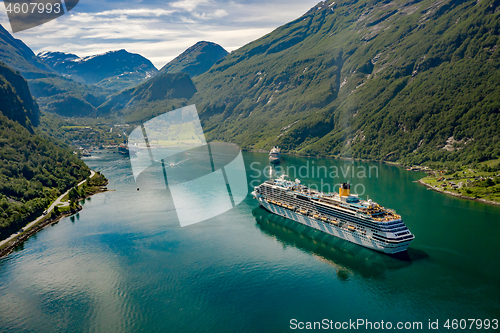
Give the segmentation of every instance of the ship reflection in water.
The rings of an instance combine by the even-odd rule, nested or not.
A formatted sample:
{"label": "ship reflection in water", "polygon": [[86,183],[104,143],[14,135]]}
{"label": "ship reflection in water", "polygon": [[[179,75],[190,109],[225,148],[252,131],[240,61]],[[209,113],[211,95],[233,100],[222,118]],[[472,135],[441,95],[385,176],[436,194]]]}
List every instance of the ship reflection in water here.
{"label": "ship reflection in water", "polygon": [[424,252],[410,249],[406,252],[396,255],[388,255],[371,250],[306,226],[293,221],[268,212],[261,208],[257,207],[251,211],[256,220],[258,227],[267,235],[274,238],[285,246],[283,247],[292,246],[311,254],[316,258],[327,263],[336,269],[339,280],[346,280],[353,275],[359,275],[365,278],[383,278],[387,271],[400,269],[411,265],[413,261],[428,257]]}

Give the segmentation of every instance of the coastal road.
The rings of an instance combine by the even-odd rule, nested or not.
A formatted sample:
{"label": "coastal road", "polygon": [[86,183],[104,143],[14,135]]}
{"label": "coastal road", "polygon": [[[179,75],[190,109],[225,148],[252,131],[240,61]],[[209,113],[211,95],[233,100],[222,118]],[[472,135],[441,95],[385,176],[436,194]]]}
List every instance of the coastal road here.
{"label": "coastal road", "polygon": [[[69,205],[69,203],[62,203],[61,201],[64,196],[66,196],[73,187],[58,197],[50,206],[46,211],[48,216],[51,213],[55,206],[60,205],[59,207],[63,207],[67,205]],[[45,217],[46,216],[42,214],[42,215],[38,217],[38,218],[26,225],[23,229],[28,229],[33,226],[37,224],[41,219]],[[0,242],[0,246],[12,240],[20,234],[21,233],[17,233],[13,234],[8,238]],[[91,172],[89,179],[93,177],[96,173],[92,170],[90,170]],[[77,187],[81,186],[82,184],[86,182],[86,179],[77,184]]]}

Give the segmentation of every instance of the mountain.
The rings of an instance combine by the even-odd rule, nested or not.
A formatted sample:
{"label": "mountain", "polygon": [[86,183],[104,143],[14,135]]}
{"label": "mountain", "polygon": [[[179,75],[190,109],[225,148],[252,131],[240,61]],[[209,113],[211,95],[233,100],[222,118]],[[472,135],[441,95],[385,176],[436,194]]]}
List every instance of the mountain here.
{"label": "mountain", "polygon": [[93,84],[115,90],[121,90],[128,87],[136,85],[145,80],[155,75],[159,71],[149,60],[138,54],[130,53],[123,49],[116,51],[112,51],[101,54],[81,58],[74,54],[58,52],[42,52],[37,55],[38,58],[46,63],[59,73],[77,82],[88,84]]}
{"label": "mountain", "polygon": [[31,94],[26,80],[17,72],[0,62],[0,112],[10,119],[17,122],[30,131],[33,132],[32,126],[38,126],[39,122],[40,113],[38,105]]}
{"label": "mountain", "polygon": [[231,53],[205,73],[194,79],[198,92],[191,101],[197,103],[205,133],[209,139],[232,141],[247,149],[268,149],[274,145],[281,145],[286,152],[333,157],[349,157],[411,163],[446,163],[451,161],[469,163],[495,158],[500,155],[500,50],[499,46],[500,17],[500,0],[413,0],[391,1],[355,0],[329,1],[319,3],[301,17]]}
{"label": "mountain", "polygon": [[219,45],[215,43],[204,41],[200,41],[186,50],[181,54],[160,69],[160,73],[175,73],[180,72],[187,73],[190,77],[194,77],[204,73],[212,67],[216,62],[225,57],[229,53]]}
{"label": "mountain", "polygon": [[120,92],[109,97],[97,110],[98,116],[111,117],[119,116],[124,118],[126,122],[141,122],[149,119],[157,115],[176,108],[187,105],[188,100],[196,93],[196,88],[188,75],[184,73],[177,73],[173,74],[168,73],[161,74],[135,87]]}
{"label": "mountain", "polygon": [[[18,70],[21,74],[28,82],[31,92],[36,98],[42,110],[73,116],[92,116],[95,112],[95,108],[104,102],[107,96],[114,92],[103,87],[99,87],[78,83],[68,78],[65,78],[59,74],[50,66],[36,57],[32,50],[21,41],[12,37],[0,24],[0,60],[13,69]],[[77,103],[74,105],[63,102],[69,98]],[[87,107],[82,109],[81,105],[87,105]]]}
{"label": "mountain", "polygon": [[33,133],[31,125],[39,123],[39,116],[38,106],[32,98],[26,82],[21,75],[3,64],[0,64],[0,240],[4,238],[24,225],[36,216],[40,215],[50,202],[55,197],[89,175],[89,168],[75,155],[66,147],[58,146],[54,140],[49,141]]}
{"label": "mountain", "polygon": [[66,74],[66,72],[70,63],[71,65],[73,61],[77,62],[82,59],[75,54],[60,52],[53,52],[45,51],[37,54],[37,58],[51,67],[56,71],[61,74]]}
{"label": "mountain", "polygon": [[0,24],[0,61],[2,61],[10,67],[20,71],[25,78],[29,78],[40,77],[40,75],[46,75],[54,71],[47,65],[38,59],[29,47],[24,44],[21,40],[15,38]]}

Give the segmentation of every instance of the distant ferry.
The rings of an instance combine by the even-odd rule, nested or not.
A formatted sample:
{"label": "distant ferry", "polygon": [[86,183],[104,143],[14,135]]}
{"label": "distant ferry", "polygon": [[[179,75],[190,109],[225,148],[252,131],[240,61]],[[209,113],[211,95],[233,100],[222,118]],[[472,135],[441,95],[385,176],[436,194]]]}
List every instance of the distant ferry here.
{"label": "distant ferry", "polygon": [[279,147],[277,146],[276,146],[272,148],[269,154],[269,161],[272,163],[276,163],[276,164],[280,162],[280,157],[281,151]]}
{"label": "distant ferry", "polygon": [[123,141],[118,147],[118,151],[120,154],[132,156],[136,154],[136,151],[134,150],[129,149],[127,142]]}
{"label": "distant ferry", "polygon": [[119,153],[124,155],[128,154],[128,144],[127,146],[126,142],[121,143],[118,147],[118,151]]}
{"label": "distant ferry", "polygon": [[91,157],[91,152],[87,150],[83,150],[81,154],[83,157]]}
{"label": "distant ferry", "polygon": [[346,183],[342,184],[338,193],[324,193],[313,190],[301,185],[299,180],[291,181],[286,180],[282,176],[276,179],[267,181],[253,189],[252,195],[258,200],[260,205],[270,212],[298,222],[318,230],[368,248],[385,253],[390,254],[406,251],[414,236],[402,221],[401,217],[393,210],[382,207],[371,200],[365,201],[350,193],[350,185]]}

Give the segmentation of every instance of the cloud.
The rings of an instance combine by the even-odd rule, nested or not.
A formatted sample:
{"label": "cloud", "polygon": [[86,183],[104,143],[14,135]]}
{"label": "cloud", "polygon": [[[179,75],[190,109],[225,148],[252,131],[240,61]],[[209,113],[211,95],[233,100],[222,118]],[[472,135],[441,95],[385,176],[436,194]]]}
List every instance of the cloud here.
{"label": "cloud", "polygon": [[207,5],[211,3],[207,0],[180,0],[182,1],[177,1],[170,4],[171,7],[185,10],[186,11],[191,12],[195,9],[201,5]]}
{"label": "cloud", "polygon": [[[15,34],[14,37],[22,40],[37,53],[41,51],[59,51],[77,54],[79,56],[88,56],[118,49],[125,49],[130,52],[138,53],[149,59],[159,68],[197,42],[203,40],[211,41],[219,44],[229,51],[236,49],[270,32],[279,26],[299,17],[316,4],[317,0],[241,0],[237,1],[219,0],[184,0],[169,2],[156,0],[119,2],[100,0],[88,0],[79,4],[74,10],[59,18],[37,27]],[[0,4],[0,22],[6,29],[10,27],[4,8]]]}
{"label": "cloud", "polygon": [[148,8],[139,8],[135,9],[120,9],[108,10],[101,12],[95,13],[96,16],[114,16],[119,15],[136,16],[140,16],[142,17],[170,15],[176,12],[176,10],[170,10],[158,9],[152,10]]}
{"label": "cloud", "polygon": [[191,14],[196,18],[204,20],[216,18],[221,18],[229,15],[226,11],[222,9],[219,9],[212,13],[208,13],[208,14],[204,12],[201,14],[194,12]]}

